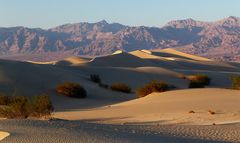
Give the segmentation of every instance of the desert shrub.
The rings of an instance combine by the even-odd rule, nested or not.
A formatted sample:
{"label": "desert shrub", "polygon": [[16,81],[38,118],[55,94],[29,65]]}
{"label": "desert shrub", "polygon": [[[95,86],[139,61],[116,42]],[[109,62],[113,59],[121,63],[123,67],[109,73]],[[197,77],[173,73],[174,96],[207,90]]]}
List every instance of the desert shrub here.
{"label": "desert shrub", "polygon": [[168,90],[169,89],[169,85],[167,83],[159,81],[152,81],[148,83],[144,86],[138,89],[137,90],[137,96],[139,97],[143,97],[154,92],[163,92]]}
{"label": "desert shrub", "polygon": [[90,76],[90,80],[96,83],[101,83],[101,79],[99,75],[95,74],[91,74]]}
{"label": "desert shrub", "polygon": [[190,81],[189,84],[189,88],[204,88],[205,86],[202,82],[196,81],[192,80],[194,81]]}
{"label": "desert shrub", "polygon": [[25,96],[10,96],[8,97],[9,99],[8,105],[3,106],[5,107],[0,107],[0,115],[1,117],[10,118],[26,118],[30,116],[35,117],[40,117],[44,116],[49,115],[52,113],[53,109],[49,96],[45,95],[39,95],[41,96],[37,96],[31,99]]}
{"label": "desert shrub", "polygon": [[31,105],[31,110],[30,115],[36,117],[47,116],[51,115],[51,114],[53,111],[53,107],[49,96],[45,94],[37,96],[36,96],[32,98]]}
{"label": "desert shrub", "polygon": [[213,115],[217,113],[211,110],[208,110],[208,113],[211,115]]}
{"label": "desert shrub", "polygon": [[194,114],[195,112],[196,111],[190,110],[188,113]]}
{"label": "desert shrub", "polygon": [[87,95],[87,93],[85,89],[80,84],[76,83],[68,82],[66,82],[57,86],[56,91],[58,93],[69,97],[80,98],[85,98]]}
{"label": "desert shrub", "polygon": [[109,88],[109,85],[103,83],[99,83],[99,87],[106,88],[106,89]]}
{"label": "desert shrub", "polygon": [[1,108],[0,112],[1,116],[8,118],[26,118],[28,117],[29,105],[29,99],[27,97],[23,96],[12,96],[14,97],[10,97],[9,104],[6,106]]}
{"label": "desert shrub", "polygon": [[192,81],[194,81],[202,84],[203,85],[209,85],[211,80],[207,75],[201,74],[197,74],[190,77],[191,82]]}
{"label": "desert shrub", "polygon": [[231,78],[232,84],[232,88],[236,89],[240,89],[240,76],[232,76]]}
{"label": "desert shrub", "polygon": [[9,101],[9,100],[8,96],[4,95],[6,94],[0,93],[0,105],[8,105]]}
{"label": "desert shrub", "polygon": [[182,79],[186,79],[186,75],[182,74],[179,74],[178,77]]}
{"label": "desert shrub", "polygon": [[201,74],[195,74],[197,75],[190,76],[189,79],[190,80],[189,84],[189,88],[203,88],[207,85],[209,85],[211,80],[207,75]]}
{"label": "desert shrub", "polygon": [[115,83],[113,84],[112,84],[110,88],[115,91],[123,92],[126,93],[130,93],[131,92],[131,88],[127,85],[123,83]]}

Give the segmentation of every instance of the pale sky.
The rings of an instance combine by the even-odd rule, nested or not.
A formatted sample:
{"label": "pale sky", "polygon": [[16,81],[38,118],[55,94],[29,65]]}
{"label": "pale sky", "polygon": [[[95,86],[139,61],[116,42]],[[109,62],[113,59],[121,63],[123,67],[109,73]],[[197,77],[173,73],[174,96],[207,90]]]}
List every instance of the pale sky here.
{"label": "pale sky", "polygon": [[96,22],[104,19],[110,23],[115,22],[132,26],[140,26],[140,25],[160,27],[172,20],[176,20],[190,18],[197,20],[208,21],[215,21],[230,16],[235,16],[240,17],[240,0],[0,0],[0,27],[24,26],[33,28],[43,28],[47,29],[53,27],[67,23],[90,22]]}

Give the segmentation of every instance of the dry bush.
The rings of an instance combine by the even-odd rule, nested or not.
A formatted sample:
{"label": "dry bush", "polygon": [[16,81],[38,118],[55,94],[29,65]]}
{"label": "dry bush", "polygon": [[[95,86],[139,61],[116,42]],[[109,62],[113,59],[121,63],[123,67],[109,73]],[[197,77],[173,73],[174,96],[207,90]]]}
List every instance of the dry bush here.
{"label": "dry bush", "polygon": [[137,90],[137,96],[139,97],[143,97],[154,92],[163,92],[168,90],[169,89],[169,85],[167,83],[159,81],[152,81],[148,83],[144,86],[138,89]]}
{"label": "dry bush", "polygon": [[195,74],[197,75],[193,75],[189,77],[190,82],[189,84],[189,88],[204,88],[205,86],[210,84],[211,80],[207,75],[201,74]]}
{"label": "dry bush", "polygon": [[11,99],[9,99],[10,101],[8,105],[4,107],[3,106],[0,110],[0,114],[2,117],[11,118],[26,118],[28,117],[29,107],[30,103],[28,98],[24,96],[15,96],[11,97],[8,97]]}
{"label": "dry bush", "polygon": [[109,87],[109,85],[102,83],[97,84],[100,86],[98,87],[100,87],[108,89]]}
{"label": "dry bush", "polygon": [[196,112],[192,110],[191,110],[187,113],[192,113],[192,114]]}
{"label": "dry bush", "polygon": [[32,101],[31,102],[31,109],[32,111],[30,113],[31,116],[35,117],[50,116],[54,109],[49,96],[45,94],[44,94],[42,95],[41,95],[33,97]]}
{"label": "dry bush", "polygon": [[240,76],[232,76],[231,78],[232,84],[232,88],[235,89],[240,89]]}
{"label": "dry bush", "polygon": [[95,74],[91,74],[90,76],[90,80],[96,83],[101,83],[101,79],[99,75]]}
{"label": "dry bush", "polygon": [[53,107],[51,103],[50,99],[48,95],[39,95],[41,96],[37,96],[32,99],[25,96],[10,96],[8,97],[9,99],[8,105],[6,105],[2,107],[0,107],[0,116],[6,118],[20,118],[37,117],[50,116],[53,110]]}
{"label": "dry bush", "polygon": [[183,74],[179,74],[178,77],[182,79],[186,79],[187,77],[187,76]]}
{"label": "dry bush", "polygon": [[206,86],[202,83],[197,81],[190,81],[189,84],[189,88],[204,88]]}
{"label": "dry bush", "polygon": [[4,93],[0,93],[0,105],[8,105],[9,104],[9,100],[8,95],[7,97]]}
{"label": "dry bush", "polygon": [[85,98],[87,95],[87,93],[85,89],[80,84],[76,83],[68,82],[66,82],[57,86],[56,91],[58,93],[69,97],[80,98]]}
{"label": "dry bush", "polygon": [[120,83],[113,83],[110,88],[114,91],[117,91],[127,93],[131,93],[131,89],[127,84],[119,82]]}
{"label": "dry bush", "polygon": [[213,115],[217,113],[211,110],[208,110],[208,113],[211,115]]}

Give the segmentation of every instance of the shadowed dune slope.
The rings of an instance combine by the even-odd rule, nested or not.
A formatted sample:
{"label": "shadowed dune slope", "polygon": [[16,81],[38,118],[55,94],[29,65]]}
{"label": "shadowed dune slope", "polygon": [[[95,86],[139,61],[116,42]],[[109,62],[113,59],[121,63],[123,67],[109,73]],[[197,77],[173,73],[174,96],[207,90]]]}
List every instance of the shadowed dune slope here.
{"label": "shadowed dune slope", "polygon": [[123,53],[118,53],[111,55],[102,57],[98,57],[91,61],[88,65],[95,66],[99,66],[116,67],[133,67],[150,66],[155,66],[155,64],[150,62],[146,60],[144,60],[140,58],[125,52],[121,52]]}
{"label": "shadowed dune slope", "polygon": [[79,65],[87,63],[92,59],[88,58],[76,57],[69,57],[67,58],[66,58],[62,60],[56,62],[55,65],[72,66],[70,65]]}

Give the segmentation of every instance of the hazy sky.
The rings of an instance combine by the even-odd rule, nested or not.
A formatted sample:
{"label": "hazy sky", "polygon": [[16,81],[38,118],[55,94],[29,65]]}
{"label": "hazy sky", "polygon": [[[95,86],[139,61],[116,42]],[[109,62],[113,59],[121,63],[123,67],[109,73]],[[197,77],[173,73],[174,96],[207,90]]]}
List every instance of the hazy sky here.
{"label": "hazy sky", "polygon": [[111,23],[112,22],[117,22],[128,25],[133,25],[137,26],[141,25],[152,26],[161,26],[167,23],[168,21],[178,19],[192,18],[197,20],[210,21],[218,20],[219,19],[230,16],[236,16],[240,17],[240,0],[0,0],[0,27],[21,26],[33,27],[48,28],[67,23],[86,22],[95,22],[104,19]]}

